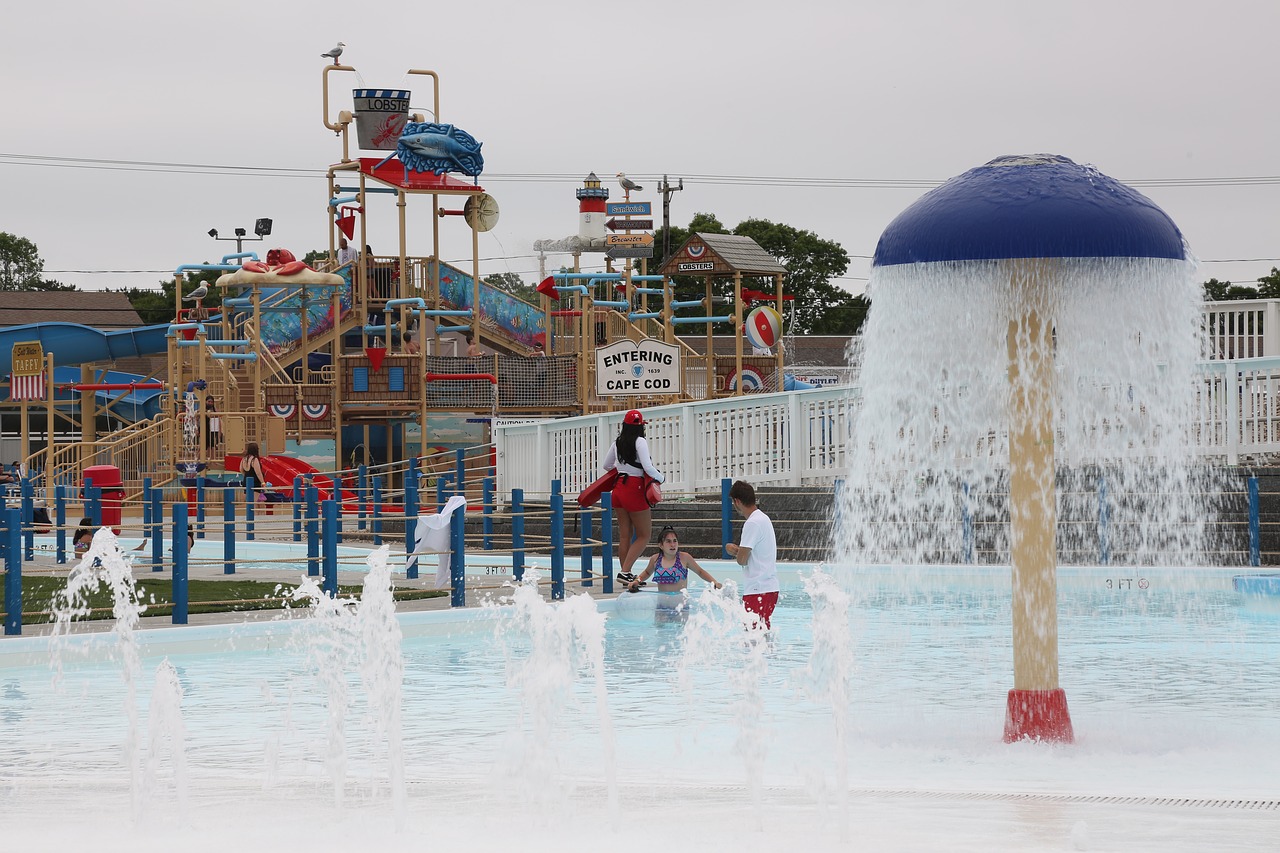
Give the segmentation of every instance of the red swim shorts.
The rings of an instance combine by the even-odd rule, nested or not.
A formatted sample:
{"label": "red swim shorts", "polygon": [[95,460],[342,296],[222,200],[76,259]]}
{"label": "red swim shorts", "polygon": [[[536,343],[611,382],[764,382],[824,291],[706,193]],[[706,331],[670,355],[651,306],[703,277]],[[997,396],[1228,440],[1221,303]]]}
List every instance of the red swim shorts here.
{"label": "red swim shorts", "polygon": [[650,507],[645,496],[645,477],[622,474],[618,478],[612,491],[612,506],[632,512],[648,511]]}
{"label": "red swim shorts", "polygon": [[754,627],[758,628],[771,629],[771,616],[776,606],[780,594],[776,591],[763,593],[744,595],[743,602],[745,609],[756,616]]}

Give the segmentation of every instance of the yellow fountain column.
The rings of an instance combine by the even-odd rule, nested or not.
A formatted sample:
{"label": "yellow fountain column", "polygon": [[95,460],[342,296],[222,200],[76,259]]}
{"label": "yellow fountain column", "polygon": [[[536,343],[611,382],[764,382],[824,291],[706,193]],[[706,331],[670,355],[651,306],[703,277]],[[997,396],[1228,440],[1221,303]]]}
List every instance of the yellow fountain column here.
{"label": "yellow fountain column", "polygon": [[1055,496],[1053,327],[1051,300],[1059,263],[1051,259],[1008,261],[1014,318],[1008,324],[1008,379],[1011,389],[1009,417],[1010,499],[1010,543],[1012,578],[1012,625],[1015,687],[1009,694],[1004,737],[1007,742],[1029,736],[1060,741],[1073,740],[1064,692],[1059,688],[1056,574],[1056,500]]}

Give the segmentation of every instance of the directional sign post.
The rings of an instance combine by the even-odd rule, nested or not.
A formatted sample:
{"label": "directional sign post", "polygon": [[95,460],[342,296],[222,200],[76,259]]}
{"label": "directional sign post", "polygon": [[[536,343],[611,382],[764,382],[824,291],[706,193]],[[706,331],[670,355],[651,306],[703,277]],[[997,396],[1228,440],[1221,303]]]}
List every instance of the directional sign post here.
{"label": "directional sign post", "polygon": [[628,231],[635,230],[653,230],[653,219],[610,219],[605,223],[605,227],[611,231],[615,231],[624,230]]}
{"label": "directional sign post", "polygon": [[622,216],[652,216],[651,202],[645,202],[628,202],[606,203],[606,215],[611,217]]}
{"label": "directional sign post", "polygon": [[613,245],[608,247],[605,254],[609,259],[640,258],[653,258],[653,244],[641,246],[629,246]]}
{"label": "directional sign post", "polygon": [[605,236],[605,242],[607,246],[652,246],[654,242],[654,236],[647,233],[645,234],[610,234]]}

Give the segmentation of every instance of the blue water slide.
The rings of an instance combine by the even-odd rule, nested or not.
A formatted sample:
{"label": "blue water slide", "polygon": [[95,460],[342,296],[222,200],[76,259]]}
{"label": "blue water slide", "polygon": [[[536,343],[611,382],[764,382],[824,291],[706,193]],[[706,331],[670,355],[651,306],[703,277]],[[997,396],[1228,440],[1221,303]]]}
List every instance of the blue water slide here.
{"label": "blue water slide", "polygon": [[11,373],[11,359],[13,343],[40,341],[44,352],[53,354],[55,367],[116,360],[124,358],[166,353],[168,323],[107,332],[79,324],[55,322],[46,322],[6,328],[0,331],[0,375]]}

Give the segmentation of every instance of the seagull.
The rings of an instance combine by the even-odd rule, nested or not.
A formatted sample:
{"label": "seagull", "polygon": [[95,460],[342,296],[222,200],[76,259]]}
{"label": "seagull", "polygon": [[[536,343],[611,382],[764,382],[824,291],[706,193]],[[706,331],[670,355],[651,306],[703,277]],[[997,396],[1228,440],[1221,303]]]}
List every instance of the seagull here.
{"label": "seagull", "polygon": [[208,293],[207,283],[203,283],[189,294],[183,297],[184,302],[198,301],[204,298]]}
{"label": "seagull", "polygon": [[342,53],[346,43],[339,41],[336,46],[329,51],[320,55],[324,58],[332,58],[335,65],[339,64],[338,60]]}
{"label": "seagull", "polygon": [[643,187],[630,180],[623,172],[619,172],[616,176],[619,180],[620,185],[626,192],[637,191],[642,191]]}

